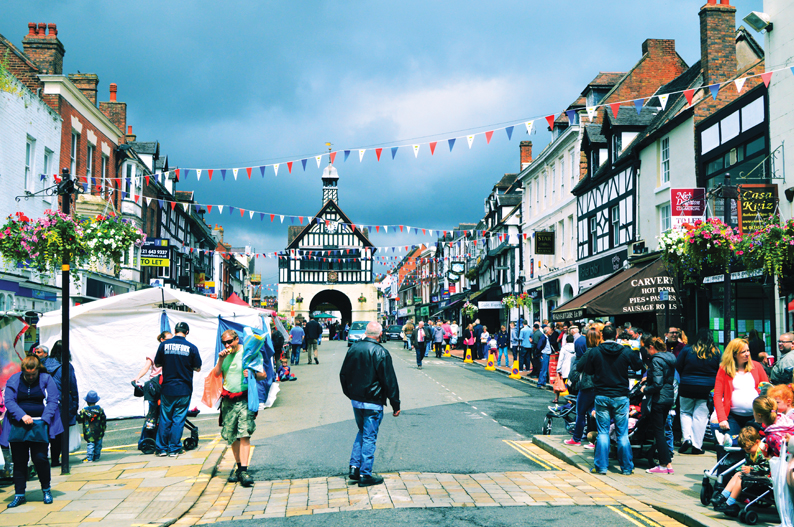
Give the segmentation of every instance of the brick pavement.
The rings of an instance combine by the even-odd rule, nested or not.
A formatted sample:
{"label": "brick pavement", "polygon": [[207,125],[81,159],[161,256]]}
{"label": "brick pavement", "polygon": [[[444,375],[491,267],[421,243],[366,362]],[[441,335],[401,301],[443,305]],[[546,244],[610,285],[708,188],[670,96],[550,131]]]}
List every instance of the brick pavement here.
{"label": "brick pavement", "polygon": [[0,527],[28,525],[111,526],[127,525],[131,526],[158,525],[175,520],[188,511],[205,489],[227,446],[217,438],[200,442],[199,448],[175,458],[146,456],[134,451],[128,452],[114,447],[103,450],[101,462],[81,464],[76,456],[72,457],[71,474],[62,476],[59,469],[53,469],[52,485],[54,504],[44,505],[38,479],[27,482],[27,504],[11,509],[3,508],[14,496],[13,484],[0,490]]}
{"label": "brick pavement", "polygon": [[364,488],[348,484],[345,477],[324,477],[291,480],[257,481],[252,489],[225,482],[234,463],[230,451],[225,455],[216,476],[211,479],[205,492],[190,511],[177,521],[175,525],[200,525],[223,521],[333,513],[347,511],[401,508],[562,506],[569,505],[608,506],[618,515],[642,520],[639,525],[674,527],[682,525],[630,496],[604,483],[601,479],[559,460],[530,442],[509,442],[519,452],[544,466],[547,471],[463,474],[404,472],[384,474],[385,484]]}

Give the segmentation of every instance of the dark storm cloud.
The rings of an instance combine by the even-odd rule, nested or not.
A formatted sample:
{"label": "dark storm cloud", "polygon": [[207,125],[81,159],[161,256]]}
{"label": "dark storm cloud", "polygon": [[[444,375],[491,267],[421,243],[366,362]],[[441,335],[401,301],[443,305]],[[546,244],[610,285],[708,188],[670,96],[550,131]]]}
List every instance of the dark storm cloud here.
{"label": "dark storm cloud", "polygon": [[[671,38],[688,65],[700,59],[697,9],[705,2],[682,1],[541,2],[527,0],[503,2],[259,2],[255,1],[17,2],[4,6],[0,33],[20,46],[29,22],[55,22],[66,49],[65,72],[96,72],[100,78],[100,100],[107,100],[108,82],[119,84],[119,99],[128,103],[128,119],[140,141],[159,140],[173,167],[232,168],[295,160],[323,152],[326,140],[336,149],[421,142],[413,138],[431,135],[444,140],[458,130],[486,131],[491,124],[537,116],[540,133],[532,136],[536,156],[549,141],[542,115],[563,110],[599,71],[627,71],[639,58],[645,38]],[[394,162],[386,149],[379,164],[370,150],[360,164],[354,151],[346,163],[338,156],[340,206],[359,224],[399,224],[441,229],[480,220],[485,196],[504,173],[518,172],[518,141],[528,138],[523,127],[516,127],[512,142],[499,130],[488,147],[481,135],[470,150],[462,138],[451,153],[443,142],[432,157],[425,144],[416,160],[409,148],[400,150]],[[270,167],[264,180],[255,171],[251,181],[241,172],[236,183],[232,177],[183,181],[179,188],[196,190],[197,201],[285,214],[310,215],[320,207],[320,171],[310,157],[305,174],[298,162],[290,176],[284,164],[275,178]],[[225,226],[226,240],[236,246],[250,245],[260,252],[280,250],[286,243],[286,225],[213,211],[206,219]],[[431,241],[431,237],[390,233],[371,236],[377,247]],[[734,0],[738,18],[763,6],[761,0]],[[275,276],[275,261],[259,259],[264,281]]]}

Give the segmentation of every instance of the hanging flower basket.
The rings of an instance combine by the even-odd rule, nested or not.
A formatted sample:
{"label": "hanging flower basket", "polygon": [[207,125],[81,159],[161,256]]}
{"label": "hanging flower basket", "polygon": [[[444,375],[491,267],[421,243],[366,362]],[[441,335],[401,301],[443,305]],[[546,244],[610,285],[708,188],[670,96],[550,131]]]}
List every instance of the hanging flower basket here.
{"label": "hanging flower basket", "polygon": [[692,224],[686,224],[680,229],[672,229],[659,236],[659,242],[663,257],[669,266],[682,273],[686,282],[696,281],[701,276],[703,268],[714,268],[724,272],[728,271],[732,259],[735,255],[736,245],[742,240],[741,235],[735,232],[732,228],[716,218],[712,218],[704,222],[699,220]]}
{"label": "hanging flower basket", "polygon": [[770,276],[775,275],[781,278],[788,274],[783,271],[794,259],[794,220],[789,220],[781,223],[776,216],[772,221],[753,233],[745,234],[736,246],[735,256],[742,259],[747,269],[761,269]]}
{"label": "hanging flower basket", "polygon": [[467,300],[462,309],[463,314],[470,319],[473,319],[476,314],[479,310],[477,306],[473,304],[468,301]]}
{"label": "hanging flower basket", "polygon": [[362,303],[366,303],[367,299],[362,294],[359,298],[358,296],[358,302]]}
{"label": "hanging flower basket", "polygon": [[295,302],[299,304],[303,302],[303,298],[299,295],[299,296],[295,298]]}
{"label": "hanging flower basket", "polygon": [[56,211],[46,210],[43,217],[33,221],[20,212],[8,217],[8,221],[0,229],[0,253],[7,264],[31,268],[42,273],[56,274],[66,256],[72,267],[79,268],[104,263],[111,263],[118,267],[125,252],[132,246],[142,246],[146,238],[145,234],[131,222],[113,217],[98,216],[92,219],[77,219]]}

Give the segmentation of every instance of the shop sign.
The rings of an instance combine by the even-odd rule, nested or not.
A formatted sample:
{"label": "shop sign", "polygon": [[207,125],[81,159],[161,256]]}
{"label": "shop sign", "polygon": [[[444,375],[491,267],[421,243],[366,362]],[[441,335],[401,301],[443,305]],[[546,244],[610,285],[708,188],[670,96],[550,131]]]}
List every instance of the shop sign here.
{"label": "shop sign", "polygon": [[540,299],[542,295],[542,289],[540,288],[535,288],[530,290],[529,291],[528,289],[527,294],[530,299],[535,300]]}
{"label": "shop sign", "polygon": [[621,269],[624,261],[628,259],[628,252],[626,248],[617,253],[605,256],[601,258],[579,265],[578,269],[580,282],[611,274]]}
{"label": "shop sign", "polygon": [[455,283],[449,285],[449,291],[448,291],[450,295],[455,294],[456,294],[457,290],[457,284],[453,284]]}
{"label": "shop sign", "polygon": [[150,239],[141,248],[141,266],[154,267],[170,267],[170,248],[168,239]]}
{"label": "shop sign", "polygon": [[[629,283],[631,287],[628,291],[629,297],[623,304],[622,309],[622,313],[639,313],[657,311],[664,311],[668,304],[671,311],[678,310],[677,293],[674,286],[674,281],[672,277],[666,273],[653,276],[636,277],[631,279]],[[663,303],[660,299],[664,291],[668,300]]]}
{"label": "shop sign", "polygon": [[552,312],[552,321],[556,322],[559,321],[578,320],[584,318],[585,313],[583,308],[577,310],[569,311],[565,311],[561,313]]}
{"label": "shop sign", "polygon": [[106,298],[114,296],[118,294],[123,294],[129,292],[129,288],[119,285],[104,282],[91,278],[87,278],[86,283],[86,295],[90,297],[99,298]]}
{"label": "shop sign", "polygon": [[420,296],[414,296],[413,298],[413,302],[416,304],[421,303],[422,301],[422,297]]}
{"label": "shop sign", "polygon": [[672,228],[676,228],[680,227],[685,223],[693,223],[698,220],[705,220],[706,212],[706,188],[675,188],[670,190],[671,194],[671,210]]}
{"label": "shop sign", "polygon": [[419,315],[422,316],[429,316],[429,307],[427,306],[422,306],[421,308],[420,306]]}
{"label": "shop sign", "polygon": [[410,316],[415,314],[415,310],[414,306],[409,306],[405,308],[407,310],[406,314]]}
{"label": "shop sign", "polygon": [[407,315],[407,308],[405,307],[401,308],[400,307],[397,311],[397,316],[402,317]]}
{"label": "shop sign", "polygon": [[205,281],[204,284],[203,289],[205,294],[210,294],[215,293],[215,282],[213,281]]}
{"label": "shop sign", "polygon": [[[763,275],[763,269],[754,269],[756,270],[743,271],[735,272],[731,273],[731,280],[734,281],[743,279],[750,278],[758,277]],[[724,281],[724,275],[720,275],[710,276],[703,279],[703,284],[720,283]]]}
{"label": "shop sign", "polygon": [[439,297],[438,295],[434,295],[432,296],[431,297],[431,302],[436,303],[439,301]]}
{"label": "shop sign", "polygon": [[441,295],[441,299],[449,299],[450,295],[450,291],[448,290],[444,290]]}
{"label": "shop sign", "polygon": [[483,309],[501,309],[502,305],[501,301],[478,301],[478,309],[482,310]]}
{"label": "shop sign", "polygon": [[543,284],[543,294],[545,298],[559,297],[560,293],[560,284],[559,279],[555,279],[551,281]]}
{"label": "shop sign", "polygon": [[776,184],[746,184],[739,186],[739,208],[738,212],[739,220],[739,228],[742,233],[751,233],[762,227],[763,223],[771,217],[777,208],[778,197]]}
{"label": "shop sign", "polygon": [[546,231],[538,231],[534,233],[535,241],[535,255],[555,255],[555,233]]}

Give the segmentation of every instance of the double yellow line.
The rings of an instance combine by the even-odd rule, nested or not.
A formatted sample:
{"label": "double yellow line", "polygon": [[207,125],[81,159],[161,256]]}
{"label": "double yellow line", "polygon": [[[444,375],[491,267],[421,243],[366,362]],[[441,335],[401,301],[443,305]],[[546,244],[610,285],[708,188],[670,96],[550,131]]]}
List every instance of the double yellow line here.
{"label": "double yellow line", "polygon": [[627,507],[622,507],[622,511],[613,505],[606,505],[606,507],[638,527],[663,527],[659,523],[654,521],[647,517]]}
{"label": "double yellow line", "polygon": [[539,465],[543,468],[549,470],[561,470],[560,467],[548,461],[545,461],[525,447],[512,440],[502,440],[507,444],[519,452],[523,455]]}

